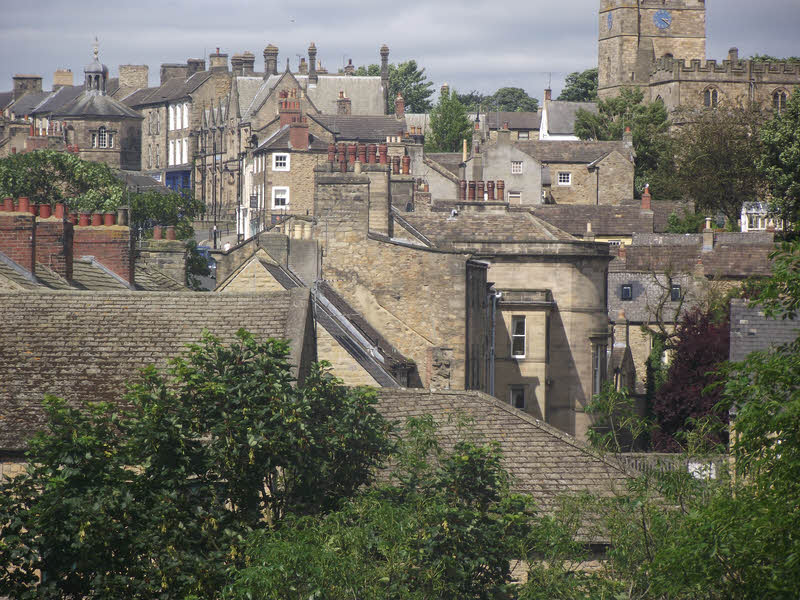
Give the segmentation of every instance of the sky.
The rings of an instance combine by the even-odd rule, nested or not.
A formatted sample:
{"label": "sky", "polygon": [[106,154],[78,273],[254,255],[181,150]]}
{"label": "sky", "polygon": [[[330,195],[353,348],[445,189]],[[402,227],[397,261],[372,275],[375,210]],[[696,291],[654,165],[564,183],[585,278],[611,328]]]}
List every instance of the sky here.
{"label": "sky", "polygon": [[[384,42],[391,48],[390,61],[396,63],[415,58],[438,88],[445,82],[462,93],[474,89],[488,94],[503,86],[520,87],[539,99],[549,82],[557,96],[567,73],[597,66],[598,0],[407,0],[356,0],[125,0],[32,0],[10,3],[0,11],[0,92],[12,89],[11,77],[17,73],[42,75],[45,89],[49,89],[54,69],[71,68],[77,84],[83,81],[83,67],[90,62],[93,39],[99,37],[101,60],[116,77],[118,64],[149,64],[151,85],[157,85],[159,65],[207,55],[217,47],[231,55],[249,50],[256,55],[256,70],[263,70],[263,49],[269,42],[280,48],[279,65],[283,68],[288,57],[295,71],[300,55],[306,56],[309,42],[314,41],[324,66],[333,72],[351,57],[355,65],[379,63],[378,49]],[[780,56],[800,55],[800,0],[707,0],[708,58],[725,59],[729,47],[737,45],[743,58],[756,53]]]}

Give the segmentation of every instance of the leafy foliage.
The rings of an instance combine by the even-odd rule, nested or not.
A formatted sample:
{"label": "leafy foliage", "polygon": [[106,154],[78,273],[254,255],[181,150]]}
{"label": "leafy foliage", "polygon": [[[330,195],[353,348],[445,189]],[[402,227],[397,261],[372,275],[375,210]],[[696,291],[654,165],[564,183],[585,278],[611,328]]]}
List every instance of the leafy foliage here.
{"label": "leafy foliage", "polygon": [[588,433],[589,442],[595,447],[605,452],[621,452],[630,449],[637,441],[641,441],[650,428],[648,423],[637,412],[635,398],[631,397],[629,391],[625,389],[617,390],[612,382],[606,382],[599,394],[595,395],[587,405],[585,411],[593,417],[593,424]]}
{"label": "leafy foliage", "polygon": [[[0,565],[0,592],[19,598],[58,597],[170,598],[215,597],[225,582],[225,568],[240,561],[239,547],[249,531],[277,525],[290,507],[297,516],[335,509],[343,499],[371,480],[373,469],[389,453],[388,426],[374,409],[374,395],[362,389],[345,390],[318,365],[299,389],[294,387],[287,359],[287,343],[275,340],[259,341],[240,330],[237,343],[227,347],[208,334],[163,374],[150,367],[125,396],[131,410],[88,404],[82,412],[54,398],[47,399],[48,429],[30,444],[28,472],[0,484]],[[36,569],[44,574],[37,586]]]}
{"label": "leafy foliage", "polygon": [[410,60],[397,65],[389,64],[389,90],[388,99],[390,104],[389,108],[390,112],[394,112],[394,100],[400,92],[404,99],[406,112],[413,113],[427,113],[433,105],[429,98],[434,94],[433,82],[429,81],[425,73],[425,69],[418,66],[415,60]]}
{"label": "leafy foliage", "polygon": [[426,150],[430,152],[454,152],[460,150],[464,139],[471,140],[472,132],[472,126],[467,116],[466,109],[460,101],[457,93],[453,90],[441,94],[438,102],[431,112],[430,132],[426,140]]}
{"label": "leafy foliage", "polygon": [[16,197],[26,196],[38,203],[50,203],[63,202],[73,212],[114,212],[120,206],[129,205],[131,210],[130,219],[131,227],[138,231],[151,229],[156,224],[176,226],[176,234],[181,240],[193,234],[191,222],[202,210],[201,202],[188,193],[179,194],[174,192],[163,194],[153,191],[137,193],[126,190],[125,183],[105,164],[81,160],[75,154],[50,150],[38,150],[33,152],[12,155],[0,160],[0,195]]}
{"label": "leafy foliage", "polygon": [[[710,313],[697,309],[683,315],[676,331],[677,337],[673,358],[668,371],[666,380],[656,394],[652,410],[658,427],[653,433],[653,442],[655,449],[663,451],[679,451],[678,434],[692,429],[693,425],[688,419],[696,420],[715,413],[723,423],[727,423],[727,414],[717,414],[716,407],[720,399],[719,388],[709,388],[720,379],[715,372],[728,357],[730,329],[727,316],[716,322]],[[723,431],[717,441],[723,442],[727,440],[727,434]]]}
{"label": "leafy foliage", "polygon": [[668,114],[662,102],[643,103],[643,92],[637,88],[623,88],[618,96],[598,101],[598,115],[584,110],[578,110],[575,126],[575,135],[584,140],[621,140],[627,127],[631,128],[634,149],[636,153],[635,174],[635,185],[637,192],[641,192],[647,182],[651,185],[653,196],[661,199],[673,197],[673,193],[657,178],[657,174],[670,170],[671,160],[667,133],[669,126]]}
{"label": "leafy foliage", "polygon": [[684,209],[683,216],[679,216],[676,212],[671,213],[668,219],[668,225],[665,231],[667,233],[679,234],[694,233],[698,233],[704,225],[705,218],[702,214],[694,212],[690,212]]}
{"label": "leafy foliage", "polygon": [[673,136],[673,147],[675,155],[675,177],[682,194],[694,199],[699,210],[712,214],[722,212],[731,223],[738,223],[743,202],[755,200],[763,188],[763,181],[758,169],[758,162],[761,155],[761,142],[758,132],[763,117],[757,109],[719,107],[713,110],[703,110],[684,113],[681,119],[686,121]]}
{"label": "leafy foliage", "polygon": [[187,286],[194,291],[201,291],[201,282],[199,277],[203,276],[207,277],[211,274],[207,258],[198,251],[198,245],[195,239],[191,239],[186,241],[186,252],[185,271]]}
{"label": "leafy foliage", "polygon": [[487,106],[487,99],[491,97],[484,94],[476,90],[471,91],[463,94],[457,94],[458,99],[465,107],[470,112],[477,112],[481,110],[481,108]]}
{"label": "leafy foliage", "polygon": [[752,56],[751,55],[750,60],[757,62],[800,62],[800,57],[790,57],[780,58],[769,55],[756,54]]}
{"label": "leafy foliage", "polygon": [[248,567],[238,572],[230,593],[236,598],[360,598],[364,599],[403,598],[454,598],[475,599],[512,597],[509,558],[524,556],[527,539],[531,532],[532,508],[528,499],[508,493],[508,476],[500,464],[501,457],[497,444],[485,445],[461,438],[448,453],[437,444],[435,426],[430,416],[407,423],[405,440],[400,444],[396,474],[396,485],[370,491],[321,519],[290,519],[276,533],[258,532],[250,537],[246,551]]}
{"label": "leafy foliage", "polygon": [[795,88],[788,101],[786,107],[780,114],[776,114],[761,128],[760,141],[763,149],[758,165],[768,184],[772,199],[771,204],[789,228],[800,221],[800,88]]}
{"label": "leafy foliage", "polygon": [[598,68],[592,68],[581,72],[575,72],[571,73],[566,77],[565,84],[557,100],[562,101],[585,102],[596,101],[598,94]]}
{"label": "leafy foliage", "polygon": [[504,87],[498,89],[495,93],[484,100],[483,105],[484,110],[488,111],[515,112],[536,112],[539,107],[539,100],[528,95],[524,89],[515,87]]}

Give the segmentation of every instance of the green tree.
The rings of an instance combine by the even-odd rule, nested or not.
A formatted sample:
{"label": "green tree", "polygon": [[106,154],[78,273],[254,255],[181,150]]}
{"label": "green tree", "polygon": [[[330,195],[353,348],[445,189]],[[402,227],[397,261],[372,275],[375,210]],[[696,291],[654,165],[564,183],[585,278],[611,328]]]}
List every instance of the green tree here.
{"label": "green tree", "polygon": [[665,232],[675,234],[698,233],[704,225],[705,217],[701,214],[687,211],[685,208],[681,217],[676,212],[672,212],[668,218],[668,225]]}
{"label": "green tree", "polygon": [[333,509],[369,481],[389,450],[388,425],[374,409],[374,395],[364,389],[347,390],[321,366],[316,366],[299,389],[290,375],[287,343],[276,340],[258,341],[242,330],[230,347],[208,335],[162,373],[148,367],[126,396],[127,411],[117,406],[88,404],[80,411],[55,398],[47,399],[48,429],[31,441],[26,472],[0,485],[0,593],[16,598],[65,597],[154,598],[218,597],[227,567],[240,561],[240,543],[250,531],[280,524],[288,509],[301,516]]}
{"label": "green tree", "polygon": [[461,150],[464,139],[471,140],[472,132],[472,126],[467,115],[466,109],[460,101],[457,92],[453,90],[440,95],[439,101],[431,112],[430,132],[426,140],[426,150],[430,152],[455,152]]}
{"label": "green tree", "polygon": [[245,562],[250,566],[237,572],[230,593],[235,598],[283,599],[288,597],[341,599],[360,598],[364,600],[446,598],[474,599],[514,597],[509,559],[524,557],[534,515],[528,498],[508,493],[508,475],[502,467],[497,443],[483,444],[465,438],[457,441],[449,452],[442,449],[436,439],[436,428],[430,416],[409,421],[397,455],[394,484],[368,491],[321,519],[290,519],[276,533],[256,532],[249,538]]}
{"label": "green tree", "polygon": [[406,112],[413,113],[427,113],[433,105],[430,99],[434,92],[432,82],[428,80],[424,68],[420,68],[414,60],[410,60],[397,65],[389,64],[389,88],[388,99],[390,112],[394,112],[394,100],[400,92],[404,99]]}
{"label": "green tree", "polygon": [[457,94],[458,99],[465,107],[468,112],[479,112],[483,106],[484,111],[487,106],[487,101],[490,97],[476,90],[475,90],[462,94]]}
{"label": "green tree", "polygon": [[202,205],[192,194],[175,192],[163,193],[152,191],[138,193],[127,190],[125,184],[108,165],[79,159],[75,154],[50,150],[39,150],[34,152],[12,155],[0,160],[0,195],[16,197],[27,196],[37,203],[65,203],[72,212],[113,212],[120,206],[128,205],[131,209],[130,224],[135,231],[151,229],[156,224],[176,226],[176,235],[182,239],[190,237],[193,233],[191,222],[202,211]]}
{"label": "green tree", "polygon": [[786,227],[793,228],[800,220],[800,88],[795,88],[784,110],[777,114],[761,128],[762,153],[758,161],[758,165],[768,184],[773,208],[783,219]]}
{"label": "green tree", "polygon": [[558,101],[590,102],[596,100],[598,95],[598,68],[592,68],[581,72],[575,72],[571,73],[566,77],[564,87],[557,99]]}
{"label": "green tree", "polygon": [[756,62],[800,62],[800,57],[790,57],[780,58],[769,55],[754,54],[756,55],[751,56],[750,59]]}
{"label": "green tree", "polygon": [[354,75],[361,76],[380,76],[380,66],[377,64],[371,64],[367,66],[362,65],[357,68]]}
{"label": "green tree", "polygon": [[583,110],[578,111],[575,126],[575,134],[582,140],[621,140],[626,129],[630,126],[633,138],[633,146],[636,153],[635,172],[635,189],[640,194],[646,184],[650,183],[654,197],[663,199],[672,196],[664,186],[658,185],[652,180],[658,173],[669,172],[672,164],[671,148],[667,134],[670,125],[665,105],[660,102],[643,103],[643,92],[637,88],[623,88],[618,96],[598,101],[598,114]]}
{"label": "green tree", "polygon": [[483,111],[518,112],[536,112],[539,107],[539,100],[529,96],[522,88],[512,87],[504,87],[498,89],[495,93],[485,99],[483,103]]}
{"label": "green tree", "polygon": [[755,200],[763,189],[763,180],[758,169],[758,162],[762,152],[762,145],[758,132],[763,118],[758,110],[722,107],[711,110],[704,110],[684,112],[680,119],[685,122],[673,135],[673,144],[675,164],[675,179],[683,195],[694,200],[699,210],[711,215],[721,211],[731,223],[737,223],[740,218],[742,203]]}

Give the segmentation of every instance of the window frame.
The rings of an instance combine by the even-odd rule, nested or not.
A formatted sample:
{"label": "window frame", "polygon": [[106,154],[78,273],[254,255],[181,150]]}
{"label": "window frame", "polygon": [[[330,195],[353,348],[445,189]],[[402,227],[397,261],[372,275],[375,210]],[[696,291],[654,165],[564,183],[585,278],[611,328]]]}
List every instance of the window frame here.
{"label": "window frame", "polygon": [[718,107],[719,101],[719,91],[713,87],[709,87],[704,90],[703,97],[703,105],[708,108],[714,109]]}
{"label": "window frame", "polygon": [[107,129],[103,126],[99,126],[97,134],[97,147],[103,149],[107,148],[108,140],[108,136]]}
{"label": "window frame", "polygon": [[[272,186],[271,193],[271,205],[273,210],[288,209],[290,205],[290,188],[287,186]],[[276,204],[276,197],[279,190],[285,192],[285,204],[280,205]]]}
{"label": "window frame", "polygon": [[627,284],[621,284],[620,291],[620,297],[621,301],[633,301],[633,284],[629,283]]}
{"label": "window frame", "polygon": [[608,356],[608,348],[607,344],[596,343],[592,343],[592,396],[599,394],[602,390],[602,386],[606,379]]}
{"label": "window frame", "polygon": [[[509,404],[514,408],[525,411],[527,408],[527,397],[526,390],[524,385],[510,385],[509,388]],[[515,394],[521,394],[522,398],[522,406],[518,406],[515,400]]]}
{"label": "window frame", "polygon": [[773,110],[775,110],[777,114],[782,114],[782,112],[786,110],[787,102],[788,104],[789,95],[785,89],[779,89],[774,91],[772,96],[773,100]]}
{"label": "window frame", "polygon": [[517,191],[509,191],[508,194],[508,202],[510,203],[513,201],[519,201],[521,204],[522,195],[521,197],[521,192]]}
{"label": "window frame", "polygon": [[[559,171],[557,174],[557,185],[559,186],[566,187],[571,186],[572,182],[572,173],[565,171]],[[565,178],[566,182],[562,182],[562,176],[566,176]]]}
{"label": "window frame", "polygon": [[517,132],[517,139],[523,141],[530,140],[530,131],[528,130],[522,130]]}
{"label": "window frame", "polygon": [[[290,172],[290,163],[291,155],[288,153],[272,153],[272,171],[283,172]],[[285,157],[285,166],[278,166],[277,163],[279,157]]]}
{"label": "window frame", "polygon": [[[510,354],[512,359],[525,359],[527,355],[527,324],[526,315],[512,315],[511,318],[510,345]],[[515,351],[515,341],[522,339],[522,353],[518,355]],[[523,333],[521,334],[516,333],[517,329],[516,325],[521,322],[522,324]]]}
{"label": "window frame", "polygon": [[520,161],[511,160],[511,175],[521,175],[523,172],[523,161],[519,160]]}
{"label": "window frame", "polygon": [[672,283],[670,286],[670,301],[675,302],[680,301],[682,296],[682,286],[678,283]]}

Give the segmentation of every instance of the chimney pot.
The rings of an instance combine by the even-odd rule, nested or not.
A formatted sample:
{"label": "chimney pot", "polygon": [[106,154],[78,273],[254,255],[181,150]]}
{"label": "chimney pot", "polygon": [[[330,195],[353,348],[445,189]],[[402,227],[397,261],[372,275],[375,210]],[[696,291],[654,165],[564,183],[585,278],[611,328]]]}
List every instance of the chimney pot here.
{"label": "chimney pot", "polygon": [[81,212],[79,216],[79,219],[78,226],[88,226],[90,225],[91,213]]}
{"label": "chimney pot", "polygon": [[103,215],[103,224],[106,226],[113,226],[115,223],[115,218],[116,214],[113,212],[108,212]]}
{"label": "chimney pot", "polygon": [[172,241],[176,240],[175,226],[167,226],[166,229],[166,240],[168,240]]}

